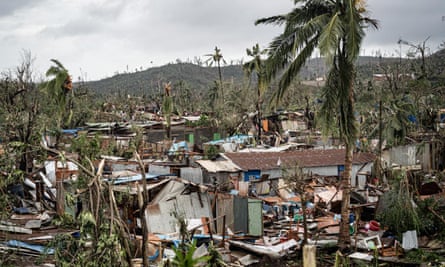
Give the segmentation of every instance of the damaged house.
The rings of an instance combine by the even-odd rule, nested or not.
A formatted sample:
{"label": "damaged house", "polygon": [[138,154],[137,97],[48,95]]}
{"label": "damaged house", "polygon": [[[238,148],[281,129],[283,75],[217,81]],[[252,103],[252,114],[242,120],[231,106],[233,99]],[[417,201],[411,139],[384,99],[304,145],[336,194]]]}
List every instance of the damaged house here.
{"label": "damaged house", "polygon": [[[215,160],[200,160],[196,162],[205,169],[208,176],[218,177],[218,183],[224,183],[233,180],[234,177],[238,177],[238,182],[254,182],[266,177],[270,180],[281,178],[284,166],[294,166],[297,164],[307,172],[323,176],[335,176],[340,177],[344,169],[344,159],[345,151],[342,149],[328,149],[326,150],[283,151],[281,152],[250,152],[226,153],[220,154],[219,158]],[[370,175],[375,157],[373,153],[354,153],[351,185],[355,187],[364,187],[367,181],[366,178]],[[204,180],[210,181],[212,179],[204,178]]]}

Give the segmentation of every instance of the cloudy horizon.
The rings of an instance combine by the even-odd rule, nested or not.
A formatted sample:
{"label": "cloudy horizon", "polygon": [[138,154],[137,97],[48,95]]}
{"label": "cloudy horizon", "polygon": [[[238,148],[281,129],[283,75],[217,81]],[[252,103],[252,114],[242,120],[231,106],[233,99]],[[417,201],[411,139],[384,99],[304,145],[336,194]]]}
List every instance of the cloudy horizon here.
{"label": "cloudy horizon", "polygon": [[[263,49],[280,32],[281,28],[268,25],[253,25],[256,19],[289,12],[293,6],[293,0],[228,0],[224,1],[174,0],[167,1],[155,0],[79,0],[75,1],[63,0],[16,0],[0,2],[0,48],[2,59],[0,66],[0,71],[12,69],[20,63],[23,50],[29,51],[35,59],[35,71],[42,75],[51,64],[50,59],[54,58],[60,61],[74,77],[81,77],[87,80],[95,80],[109,77],[118,72],[139,70],[174,62],[178,59],[182,61],[192,61],[195,57],[205,59],[205,55],[213,52],[214,47],[218,46],[227,62],[233,61],[248,60],[245,50],[258,43]],[[369,30],[362,46],[362,55],[374,55],[379,53],[385,56],[399,56],[401,48],[403,56],[407,52],[408,46],[397,45],[397,40],[402,39],[417,45],[425,41],[431,52],[437,51],[439,47],[445,40],[445,0],[430,0],[427,5],[424,1],[408,0],[369,0],[367,5],[372,17],[380,21],[380,30]]]}

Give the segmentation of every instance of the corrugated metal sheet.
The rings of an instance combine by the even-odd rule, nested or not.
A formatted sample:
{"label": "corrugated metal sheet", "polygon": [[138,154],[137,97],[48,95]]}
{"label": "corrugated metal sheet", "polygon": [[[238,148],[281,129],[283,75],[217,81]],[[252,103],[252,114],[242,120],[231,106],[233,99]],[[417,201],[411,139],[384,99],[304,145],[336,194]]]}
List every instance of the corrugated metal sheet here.
{"label": "corrugated metal sheet", "polygon": [[175,218],[171,215],[171,211],[175,209],[175,201],[169,201],[167,202],[163,202],[154,204],[147,207],[146,214],[146,219],[148,227],[148,231],[152,233],[160,233],[165,234],[172,233],[176,232],[175,222]]}
{"label": "corrugated metal sheet", "polygon": [[233,204],[234,218],[234,228],[232,229],[235,233],[236,232],[248,233],[248,200],[249,199],[236,196],[235,195]]}
{"label": "corrugated metal sheet", "polygon": [[[113,191],[119,192],[123,192],[128,193],[131,195],[135,195],[138,193],[138,189],[141,193],[143,190],[143,186],[142,184],[134,183],[128,183],[130,184],[120,185],[114,185],[113,187]],[[160,181],[159,182],[147,184],[146,187],[147,190],[151,190],[157,187],[161,186],[166,183],[170,181],[169,179],[164,179]]]}
{"label": "corrugated metal sheet", "polygon": [[391,159],[390,164],[394,164],[404,166],[415,165],[416,163],[416,153],[417,149],[416,146],[411,146],[407,145],[409,146],[404,146],[394,147],[390,149],[390,155]]}
{"label": "corrugated metal sheet", "polygon": [[180,176],[181,178],[192,182],[198,184],[202,184],[203,182],[203,177],[202,170],[201,168],[183,167],[185,168],[180,168]]}
{"label": "corrugated metal sheet", "polygon": [[197,192],[193,192],[187,193],[186,186],[192,186],[189,184],[187,185],[183,183],[175,181],[170,181],[158,194],[152,202],[152,205],[148,206],[146,211],[147,213],[147,220],[149,231],[155,233],[162,233],[164,234],[176,232],[176,219],[172,216],[172,212],[175,211],[182,215],[187,219],[199,219],[203,217],[207,217],[212,218],[210,199],[207,193]]}
{"label": "corrugated metal sheet", "polygon": [[224,160],[215,161],[209,160],[199,160],[195,162],[197,163],[209,172],[211,173],[224,172],[238,172],[241,170],[237,165],[230,161]]}
{"label": "corrugated metal sheet", "polygon": [[183,191],[185,187],[184,184],[176,181],[171,181],[153,198],[152,203],[158,203],[163,201],[167,201],[167,200],[172,198],[179,194]]}
{"label": "corrugated metal sheet", "polygon": [[[216,211],[216,216],[218,217],[224,215],[226,215],[225,224],[226,222],[226,228],[228,228],[232,230],[234,229],[234,212],[233,207],[234,203],[232,195],[226,195],[218,194],[217,196]],[[217,219],[217,233],[222,234],[223,232],[223,219],[222,217]]]}
{"label": "corrugated metal sheet", "polygon": [[[140,174],[136,174],[131,176],[126,176],[122,177],[114,178],[107,179],[107,181],[111,182],[114,184],[120,184],[134,182],[143,180],[142,179],[142,175]],[[148,180],[154,180],[158,178],[160,176],[147,173],[145,175],[145,179]]]}
{"label": "corrugated metal sheet", "polygon": [[212,218],[211,207],[208,195],[207,193],[194,192],[187,195],[180,195],[176,196],[177,206],[179,212],[184,212],[184,214],[187,219],[207,217]]}
{"label": "corrugated metal sheet", "polygon": [[162,175],[170,174],[171,172],[170,167],[168,166],[163,166],[150,164],[149,167],[149,173],[153,174]]}

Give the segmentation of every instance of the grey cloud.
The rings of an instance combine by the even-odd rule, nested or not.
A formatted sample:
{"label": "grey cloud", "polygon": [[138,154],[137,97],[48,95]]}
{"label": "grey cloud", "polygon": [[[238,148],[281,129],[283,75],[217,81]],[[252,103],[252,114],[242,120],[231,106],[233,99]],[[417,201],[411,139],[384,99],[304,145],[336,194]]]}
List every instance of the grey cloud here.
{"label": "grey cloud", "polygon": [[0,1],[0,17],[10,15],[14,13],[15,11],[33,6],[34,6],[36,1],[32,0],[4,0]]}
{"label": "grey cloud", "polygon": [[393,47],[398,48],[397,41],[401,38],[415,44],[419,44],[429,37],[427,43],[434,51],[445,35],[445,21],[442,21],[442,17],[445,16],[445,1],[441,0],[431,0],[426,2],[411,0],[393,0],[389,1],[383,0],[368,1],[368,8],[371,13],[371,17],[379,20],[380,24],[379,30],[375,31],[371,31],[367,33],[365,45]]}
{"label": "grey cloud", "polygon": [[[227,60],[246,57],[245,49],[258,43],[263,47],[282,31],[282,28],[269,25],[254,26],[254,21],[259,18],[288,13],[293,7],[293,0],[135,0],[68,1],[50,0],[0,0],[0,17],[4,33],[0,35],[4,41],[1,46],[9,48],[9,52],[21,47],[28,47],[47,58],[54,57],[54,53],[72,55],[71,50],[77,49],[74,57],[67,61],[94,70],[89,75],[99,77],[105,72],[111,73],[122,65],[142,65],[153,60],[158,64],[170,62],[176,58],[185,59],[212,53],[215,45],[219,47]],[[370,16],[380,21],[380,30],[369,30],[362,45],[363,49],[372,50],[393,51],[398,48],[397,39],[402,38],[416,44],[431,36],[427,44],[433,49],[445,36],[445,21],[441,21],[445,13],[445,0],[437,0],[421,1],[417,0],[368,0]],[[57,49],[48,49],[56,42],[65,42],[69,36],[69,45],[57,46]],[[35,25],[47,27],[35,36]],[[9,14],[16,14],[20,16],[1,17]],[[1,62],[0,66],[10,63]],[[111,54],[114,60],[109,60]]]}
{"label": "grey cloud", "polygon": [[89,14],[91,16],[96,18],[100,18],[108,20],[114,20],[122,14],[129,2],[130,1],[120,0],[109,0],[102,4],[92,3],[91,3],[83,7],[85,12]]}
{"label": "grey cloud", "polygon": [[155,11],[158,13],[152,13],[153,20],[167,24],[174,24],[181,27],[193,29],[192,27],[200,29],[207,28],[223,29],[227,31],[236,31],[254,25],[254,21],[259,18],[258,14],[263,14],[266,16],[276,15],[275,13],[271,14],[269,10],[274,10],[281,9],[287,12],[287,8],[293,6],[287,1],[277,1],[259,0],[255,1],[255,5],[252,5],[252,1],[247,1],[229,0],[225,1],[205,0],[175,1],[175,5],[166,5],[164,1],[159,0],[155,1],[151,1],[147,7],[148,11]]}
{"label": "grey cloud", "polygon": [[167,49],[177,47],[179,43],[196,48],[209,46],[204,52],[208,52],[216,45],[221,46],[222,49],[232,47],[232,51],[238,46],[239,53],[243,53],[246,48],[261,40],[267,43],[272,40],[265,40],[264,36],[269,36],[273,33],[277,32],[278,28],[270,26],[254,26],[254,21],[264,16],[270,16],[282,13],[288,12],[292,6],[292,1],[280,1],[258,0],[252,5],[253,1],[239,1],[235,0],[221,1],[210,0],[206,1],[197,0],[181,1],[174,1],[174,4],[166,5],[164,0],[151,1],[145,5],[142,12],[147,15],[141,19],[141,24],[148,25],[142,29],[134,30],[131,34],[133,38],[144,40],[158,40],[166,43],[162,46]]}
{"label": "grey cloud", "polygon": [[71,20],[64,24],[59,26],[48,26],[39,33],[45,36],[55,38],[84,35],[89,35],[98,32],[100,32],[103,27],[102,23],[99,22],[90,18],[83,18],[81,19],[75,19]]}
{"label": "grey cloud", "polygon": [[115,28],[119,28],[118,21],[119,18],[125,9],[128,2],[124,0],[109,0],[101,4],[99,3],[89,2],[83,6],[77,7],[77,10],[73,10],[66,15],[67,22],[62,25],[53,26],[49,25],[40,33],[46,36],[59,37],[74,36],[89,35],[111,30]]}

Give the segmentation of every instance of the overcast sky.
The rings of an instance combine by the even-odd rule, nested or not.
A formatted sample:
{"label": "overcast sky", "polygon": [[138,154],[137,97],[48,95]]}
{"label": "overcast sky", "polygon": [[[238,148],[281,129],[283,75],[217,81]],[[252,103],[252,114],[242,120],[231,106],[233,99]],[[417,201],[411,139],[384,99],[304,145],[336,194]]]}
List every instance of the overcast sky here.
{"label": "overcast sky", "polygon": [[[162,65],[179,59],[183,61],[197,57],[205,59],[205,55],[213,52],[214,47],[218,46],[227,62],[248,59],[245,50],[258,42],[263,48],[280,32],[280,28],[269,25],[254,26],[254,21],[259,18],[286,13],[293,7],[293,0],[120,0],[0,0],[0,72],[16,67],[20,63],[23,50],[30,51],[35,58],[35,70],[42,75],[50,65],[50,58],[58,59],[76,79],[81,76],[88,81],[112,76],[115,72],[132,71]],[[445,42],[445,0],[368,0],[368,8],[372,17],[380,21],[380,30],[368,32],[363,44],[362,54],[370,55],[380,51],[382,55],[398,56],[399,46],[396,42],[401,38],[415,44],[419,44],[429,37],[426,45],[436,52],[440,43]]]}

